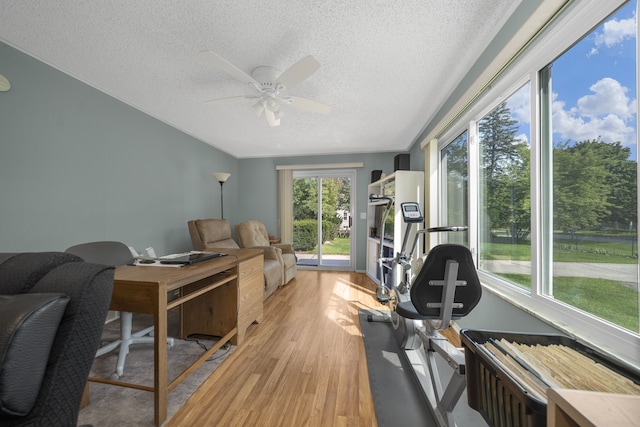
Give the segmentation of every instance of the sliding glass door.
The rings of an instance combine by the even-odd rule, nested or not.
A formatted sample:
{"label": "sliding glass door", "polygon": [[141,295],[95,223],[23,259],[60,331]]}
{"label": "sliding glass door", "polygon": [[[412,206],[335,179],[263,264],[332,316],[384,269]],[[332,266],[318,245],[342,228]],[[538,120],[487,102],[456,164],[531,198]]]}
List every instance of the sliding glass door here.
{"label": "sliding glass door", "polygon": [[293,176],[293,236],[294,246],[298,260],[298,266],[303,267],[346,270],[353,270],[354,263],[352,253],[352,218],[353,194],[352,187],[355,181],[355,171],[324,171],[294,171]]}

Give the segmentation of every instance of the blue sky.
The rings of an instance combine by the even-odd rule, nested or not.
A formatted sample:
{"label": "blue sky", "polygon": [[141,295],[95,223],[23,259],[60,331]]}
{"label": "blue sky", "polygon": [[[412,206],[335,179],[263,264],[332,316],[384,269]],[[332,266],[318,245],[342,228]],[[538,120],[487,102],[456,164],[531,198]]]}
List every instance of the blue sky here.
{"label": "blue sky", "polygon": [[599,138],[605,142],[619,141],[636,153],[636,53],[636,1],[634,0],[620,10],[555,61],[552,68],[552,81],[554,98],[553,119],[554,141],[576,141]]}
{"label": "blue sky", "polygon": [[[605,142],[620,141],[623,145],[632,148],[631,158],[636,160],[637,131],[636,126],[637,105],[636,98],[636,12],[637,0],[633,0],[610,17],[584,38],[555,60],[552,67],[553,107],[553,120],[554,142],[599,139]],[[528,106],[523,98],[528,98],[526,91],[522,91],[508,100],[514,117],[521,121],[523,136],[528,135],[528,119],[524,114]]]}

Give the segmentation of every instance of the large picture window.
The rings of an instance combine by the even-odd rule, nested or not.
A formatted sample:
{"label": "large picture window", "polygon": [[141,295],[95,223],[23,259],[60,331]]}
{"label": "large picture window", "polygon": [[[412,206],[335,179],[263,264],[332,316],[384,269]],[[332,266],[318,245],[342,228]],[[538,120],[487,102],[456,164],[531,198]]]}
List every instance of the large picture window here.
{"label": "large picture window", "polygon": [[635,332],[639,331],[638,318],[637,187],[636,82],[636,2],[630,2],[551,63],[542,73],[545,78],[540,82],[552,96],[551,115],[552,199],[553,259],[552,270],[552,285],[547,291],[549,295],[576,308]]}
{"label": "large picture window", "polygon": [[472,248],[483,283],[525,310],[589,340],[620,351],[621,356],[633,359],[640,352],[638,235],[637,100],[637,0],[628,1],[616,9],[614,5],[585,0],[562,15],[507,69],[492,84],[438,139],[440,179],[439,204],[444,222],[467,222],[470,230],[463,242]]}
{"label": "large picture window", "polygon": [[[443,224],[449,226],[465,226],[469,225],[468,204],[468,132],[465,131],[444,148],[441,153],[441,159],[442,181],[443,187],[442,192],[443,204],[445,207],[446,217]],[[468,232],[460,232],[456,233],[444,233],[442,237],[443,241],[469,245]]]}
{"label": "large picture window", "polygon": [[479,267],[484,270],[502,276],[521,286],[530,287],[531,275],[531,258],[530,241],[531,221],[530,198],[530,158],[529,153],[530,85],[526,84],[482,118],[477,124],[479,139],[480,161],[479,174],[480,191],[479,212]]}

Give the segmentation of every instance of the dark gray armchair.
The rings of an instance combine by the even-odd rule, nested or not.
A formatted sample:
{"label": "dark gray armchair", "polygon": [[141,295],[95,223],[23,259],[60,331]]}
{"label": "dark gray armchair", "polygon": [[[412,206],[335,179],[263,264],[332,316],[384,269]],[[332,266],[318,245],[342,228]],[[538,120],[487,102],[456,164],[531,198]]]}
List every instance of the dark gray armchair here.
{"label": "dark gray armchair", "polygon": [[113,288],[114,268],[110,266],[86,263],[74,255],[56,252],[0,254],[0,356],[0,426],[76,426],[82,395],[96,351],[99,346]]}

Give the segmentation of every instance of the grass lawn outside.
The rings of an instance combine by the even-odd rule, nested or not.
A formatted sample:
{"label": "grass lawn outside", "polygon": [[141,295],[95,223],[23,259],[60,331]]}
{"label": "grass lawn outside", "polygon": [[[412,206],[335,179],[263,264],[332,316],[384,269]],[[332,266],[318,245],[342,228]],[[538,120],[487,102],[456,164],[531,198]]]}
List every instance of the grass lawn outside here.
{"label": "grass lawn outside", "polygon": [[[322,251],[323,255],[350,255],[350,238],[339,238],[339,237],[329,242],[325,242],[322,246]],[[312,250],[305,252],[311,254],[318,254],[317,247]]]}
{"label": "grass lawn outside", "polygon": [[[633,264],[638,262],[637,254],[631,257],[631,245],[625,243],[605,242],[593,242],[583,241],[578,245],[578,249],[572,249],[571,246],[564,243],[560,244],[554,244],[553,257],[553,262],[571,262],[604,263]],[[498,260],[505,259],[517,261],[529,261],[531,258],[531,249],[529,243],[521,244],[491,243],[482,244],[482,258],[488,260]]]}
{"label": "grass lawn outside", "polygon": [[[639,312],[637,291],[619,282],[605,279],[574,277],[554,277],[554,297],[558,300],[632,331],[637,333],[639,329],[638,313]],[[518,274],[499,274],[503,277],[526,289],[530,289],[531,276]]]}

